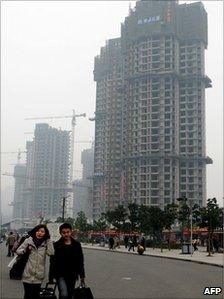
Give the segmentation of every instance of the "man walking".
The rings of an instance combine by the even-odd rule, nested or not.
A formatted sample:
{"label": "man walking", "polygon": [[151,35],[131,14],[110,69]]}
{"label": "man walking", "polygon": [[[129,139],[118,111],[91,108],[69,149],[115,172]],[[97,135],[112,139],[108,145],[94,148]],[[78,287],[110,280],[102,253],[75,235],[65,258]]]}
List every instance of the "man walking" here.
{"label": "man walking", "polygon": [[124,237],[124,244],[126,249],[127,249],[129,240],[129,238],[126,234]]}
{"label": "man walking", "polygon": [[81,284],[84,285],[85,281],[84,261],[82,249],[80,243],[71,237],[72,233],[72,228],[70,224],[64,222],[59,228],[59,230],[61,237],[58,241],[54,243],[55,255],[51,257],[50,262],[49,281],[52,282],[54,277],[56,279],[58,286],[60,299],[69,299],[73,298],[74,289],[76,280],[80,277]]}
{"label": "man walking", "polygon": [[115,244],[114,239],[113,237],[110,237],[108,241],[109,241],[109,250],[114,250],[114,242]]}
{"label": "man walking", "polygon": [[8,252],[7,256],[9,257],[14,256],[14,254],[12,250],[13,247],[15,242],[16,242],[16,238],[13,234],[13,232],[10,232],[10,234],[7,239],[6,244],[7,247],[8,245]]}
{"label": "man walking", "polygon": [[131,237],[129,240],[129,247],[128,251],[130,251],[132,248],[134,252],[135,250],[135,241],[134,237]]}

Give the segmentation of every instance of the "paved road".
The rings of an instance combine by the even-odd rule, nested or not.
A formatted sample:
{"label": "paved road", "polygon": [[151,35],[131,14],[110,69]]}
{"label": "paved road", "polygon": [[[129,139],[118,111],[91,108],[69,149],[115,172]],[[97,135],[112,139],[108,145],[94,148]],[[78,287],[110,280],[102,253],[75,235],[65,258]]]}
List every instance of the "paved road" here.
{"label": "paved road", "polygon": [[[115,252],[106,252],[84,249],[85,259],[85,265],[87,277],[87,283],[91,288],[96,298],[126,298],[130,299],[145,298],[152,298],[156,299],[162,298],[166,299],[185,298],[190,298],[195,299],[204,298],[203,291],[206,286],[222,286],[223,280],[223,269],[218,267],[198,264],[188,262],[157,258],[145,256],[118,254]],[[1,261],[1,299],[7,299],[22,298],[22,291],[21,282],[17,281],[10,281],[8,278],[8,272],[7,265],[10,259],[5,257],[5,250],[1,244]],[[218,296],[209,296],[209,298],[222,298],[222,294]]]}

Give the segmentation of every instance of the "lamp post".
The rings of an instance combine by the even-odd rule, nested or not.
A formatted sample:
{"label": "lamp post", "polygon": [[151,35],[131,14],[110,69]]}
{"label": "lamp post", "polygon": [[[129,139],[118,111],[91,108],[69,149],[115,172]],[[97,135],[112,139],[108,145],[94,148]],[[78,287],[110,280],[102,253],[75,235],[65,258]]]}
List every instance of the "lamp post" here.
{"label": "lamp post", "polygon": [[193,251],[192,245],[193,239],[193,214],[192,212],[193,202],[189,200],[185,197],[183,198],[177,198],[177,201],[182,202],[180,201],[185,201],[185,204],[188,200],[189,203],[190,213],[189,217],[190,215],[190,241],[191,255],[192,257]]}
{"label": "lamp post", "polygon": [[189,202],[190,210],[190,236],[191,252],[191,257],[193,254],[193,250],[192,246],[193,238],[193,217],[192,210],[193,202]]}

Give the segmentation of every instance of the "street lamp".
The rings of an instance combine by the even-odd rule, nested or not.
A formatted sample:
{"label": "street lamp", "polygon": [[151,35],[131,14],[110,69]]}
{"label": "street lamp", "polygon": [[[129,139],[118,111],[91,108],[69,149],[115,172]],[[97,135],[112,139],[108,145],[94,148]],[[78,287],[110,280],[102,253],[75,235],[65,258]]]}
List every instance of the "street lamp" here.
{"label": "street lamp", "polygon": [[193,217],[192,210],[193,202],[191,201],[189,201],[190,211],[190,235],[191,251],[191,257],[193,254],[193,250],[192,245],[193,239],[192,241],[193,237]]}
{"label": "street lamp", "polygon": [[185,197],[181,198],[177,198],[177,201],[181,202],[182,201],[189,202],[190,214],[190,241],[191,255],[192,257],[193,251],[192,245],[193,239],[193,212],[192,214],[193,201],[191,200],[189,200]]}

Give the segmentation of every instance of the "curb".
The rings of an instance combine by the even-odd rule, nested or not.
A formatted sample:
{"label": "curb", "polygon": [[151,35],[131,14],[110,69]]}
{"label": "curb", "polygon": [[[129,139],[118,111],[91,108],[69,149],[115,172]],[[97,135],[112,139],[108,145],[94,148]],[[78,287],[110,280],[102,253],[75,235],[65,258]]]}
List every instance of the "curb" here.
{"label": "curb", "polygon": [[[197,260],[193,260],[182,258],[166,256],[160,256],[152,254],[145,254],[144,256],[160,258],[172,259],[182,261],[192,262],[195,263],[208,265],[213,266],[219,267],[223,268],[224,266],[223,265],[210,262],[199,261]],[[99,248],[95,247],[91,248],[92,247],[86,247],[86,246],[82,244],[82,248],[93,250],[103,251],[107,252],[111,252],[108,249],[104,248]],[[128,254],[137,255],[137,252],[131,252],[115,251],[111,251],[113,252],[123,254]]]}

